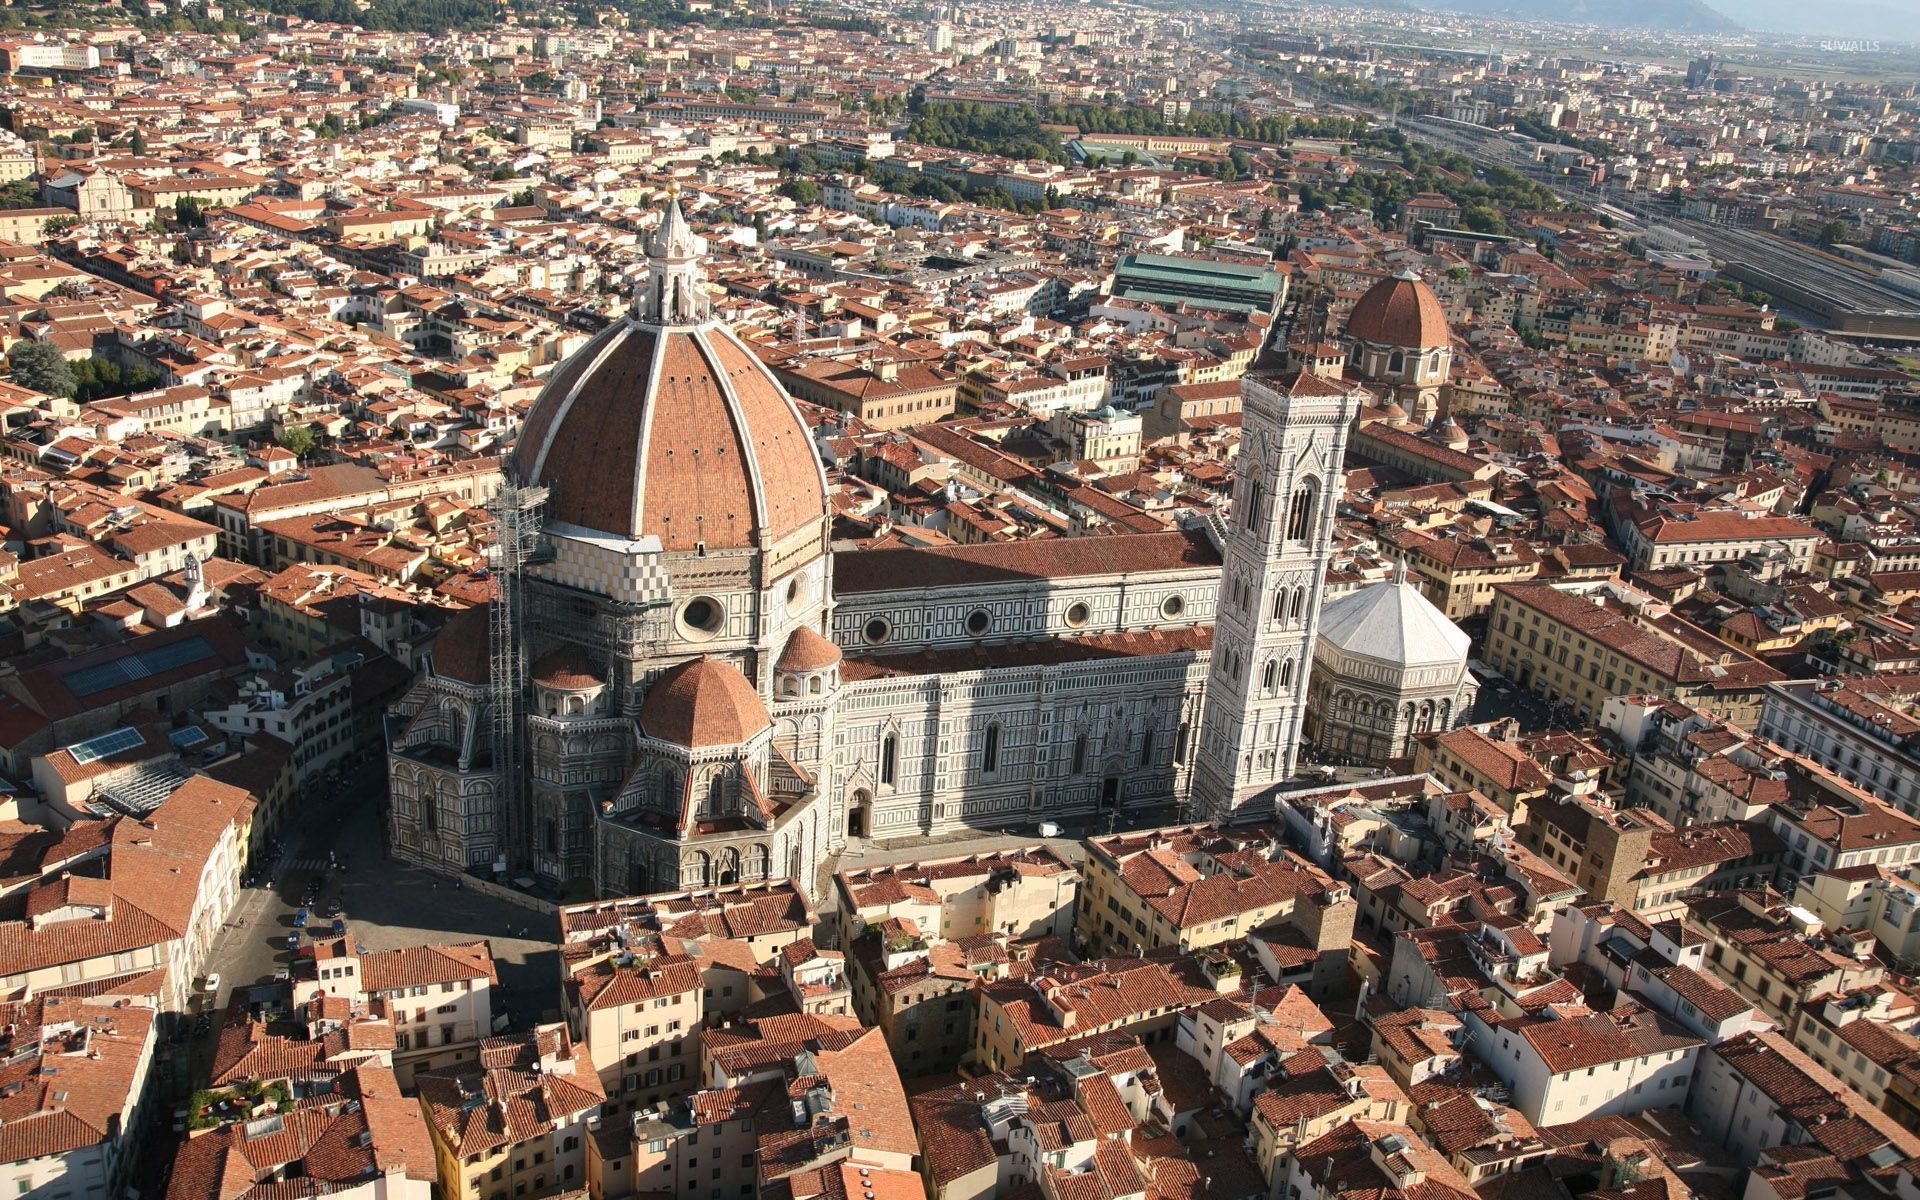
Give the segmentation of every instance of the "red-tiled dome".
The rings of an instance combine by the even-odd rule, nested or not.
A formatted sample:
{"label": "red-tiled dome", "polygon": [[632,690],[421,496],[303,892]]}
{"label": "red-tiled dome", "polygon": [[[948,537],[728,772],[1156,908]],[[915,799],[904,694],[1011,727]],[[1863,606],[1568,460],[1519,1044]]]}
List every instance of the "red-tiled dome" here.
{"label": "red-tiled dome", "polygon": [[650,689],[639,712],[639,723],[648,736],[691,748],[741,744],[771,725],[771,719],[760,696],[739,671],[730,665],[703,655],[667,671]]}
{"label": "red-tiled dome", "polygon": [[486,685],[490,678],[490,656],[489,603],[464,608],[450,616],[436,637],[431,658],[434,675],[476,685]]}
{"label": "red-tiled dome", "polygon": [[586,690],[602,686],[604,681],[584,653],[575,647],[563,647],[543,655],[532,667],[532,682],[541,686],[566,690]]}
{"label": "red-tiled dome", "polygon": [[1443,307],[1434,292],[1409,269],[1377,283],[1364,294],[1351,313],[1347,326],[1348,336],[1378,345],[1415,349],[1430,349],[1449,345],[1450,337]]}
{"label": "red-tiled dome", "polygon": [[649,273],[631,313],[595,337],[555,371],[527,417],[509,465],[518,481],[548,486],[547,518],[625,537],[657,536],[666,551],[764,548],[827,517],[823,470],[806,424],[774,376],[727,327],[711,318],[700,267],[704,243],[691,232],[677,198],[669,202],[658,229],[647,245]]}
{"label": "red-tiled dome", "polygon": [[777,669],[789,671],[804,672],[822,670],[838,664],[842,659],[842,653],[838,646],[809,627],[802,626],[792,634],[776,664]]}

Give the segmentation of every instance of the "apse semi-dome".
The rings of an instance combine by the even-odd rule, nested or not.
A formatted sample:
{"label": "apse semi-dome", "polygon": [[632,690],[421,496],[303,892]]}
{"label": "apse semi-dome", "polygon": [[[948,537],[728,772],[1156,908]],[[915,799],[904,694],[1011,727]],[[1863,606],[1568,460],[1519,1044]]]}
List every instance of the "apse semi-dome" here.
{"label": "apse semi-dome", "polygon": [[1353,309],[1346,326],[1350,337],[1374,344],[1411,349],[1431,349],[1450,345],[1450,338],[1444,307],[1430,287],[1409,269],[1382,280],[1370,287]]}
{"label": "apse semi-dome", "polygon": [[701,242],[690,232],[675,198],[648,249],[652,267],[649,287],[632,312],[598,335],[557,369],[533,405],[510,459],[517,481],[549,488],[545,518],[627,538],[657,536],[665,551],[763,548],[823,518],[826,508],[823,475],[808,427],[776,379],[725,325],[710,318],[700,279]]}
{"label": "apse semi-dome", "polygon": [[432,671],[438,676],[473,685],[487,685],[491,676],[490,653],[490,604],[483,603],[454,612],[442,626],[434,641],[432,657]]}
{"label": "apse semi-dome", "polygon": [[1472,641],[1412,584],[1397,576],[1330,600],[1323,609],[1318,634],[1321,642],[1348,655],[1370,658],[1406,668],[1464,663]]}
{"label": "apse semi-dome", "polygon": [[649,690],[639,712],[639,723],[646,735],[690,749],[740,745],[771,726],[771,718],[760,696],[742,674],[730,664],[703,655],[676,666],[661,676]]}

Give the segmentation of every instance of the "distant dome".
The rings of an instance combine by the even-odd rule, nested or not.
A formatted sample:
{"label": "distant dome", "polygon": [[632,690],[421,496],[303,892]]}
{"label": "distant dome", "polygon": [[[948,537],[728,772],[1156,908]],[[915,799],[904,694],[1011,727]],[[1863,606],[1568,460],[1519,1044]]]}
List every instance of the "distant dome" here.
{"label": "distant dome", "polygon": [[460,610],[449,617],[435,639],[432,656],[432,670],[435,675],[465,683],[484,686],[490,681],[490,604],[479,604]]}
{"label": "distant dome", "polygon": [[587,690],[602,686],[605,682],[584,653],[575,647],[564,647],[550,652],[535,662],[531,670],[532,682],[537,685],[564,690]]}
{"label": "distant dome", "polygon": [[1409,269],[1373,284],[1354,307],[1347,323],[1347,332],[1350,337],[1377,345],[1423,350],[1449,346],[1450,336],[1443,307],[1431,288]]}
{"label": "distant dome", "polygon": [[810,628],[803,626],[794,631],[776,663],[776,668],[783,671],[806,672],[826,669],[839,663],[843,657],[839,647]]}
{"label": "distant dome", "polygon": [[1373,584],[1328,602],[1323,610],[1318,634],[1320,641],[1341,652],[1405,667],[1419,667],[1463,663],[1468,655],[1472,640],[1427,599],[1413,584],[1396,579]]}
{"label": "distant dome", "polygon": [[738,670],[726,663],[702,655],[668,671],[650,688],[639,712],[639,723],[648,736],[693,749],[743,743],[771,725],[770,717],[758,693]]}

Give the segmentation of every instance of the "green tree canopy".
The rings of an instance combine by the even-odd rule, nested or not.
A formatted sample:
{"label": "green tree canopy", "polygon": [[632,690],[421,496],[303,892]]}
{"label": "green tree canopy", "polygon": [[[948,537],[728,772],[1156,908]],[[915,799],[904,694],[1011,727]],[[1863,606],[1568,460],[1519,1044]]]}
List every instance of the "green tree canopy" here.
{"label": "green tree canopy", "polygon": [[47,342],[30,340],[15,345],[8,355],[14,382],[22,386],[48,395],[70,397],[77,392],[77,382],[73,369],[56,347]]}
{"label": "green tree canopy", "polygon": [[779,194],[804,205],[810,205],[816,203],[819,197],[819,186],[810,179],[800,178],[792,178],[783,182],[778,189]]}
{"label": "green tree canopy", "polygon": [[277,439],[278,445],[301,458],[312,452],[316,443],[316,438],[311,428],[306,426],[289,426],[281,432]]}

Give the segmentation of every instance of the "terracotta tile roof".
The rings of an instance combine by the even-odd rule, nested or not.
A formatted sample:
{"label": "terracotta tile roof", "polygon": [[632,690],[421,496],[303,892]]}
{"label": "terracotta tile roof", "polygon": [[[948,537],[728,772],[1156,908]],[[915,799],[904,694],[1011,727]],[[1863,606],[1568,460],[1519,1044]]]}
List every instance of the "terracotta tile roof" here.
{"label": "terracotta tile roof", "polygon": [[12,1033],[0,1043],[0,1162],[8,1163],[61,1154],[119,1139],[126,1132],[120,1126],[144,1081],[142,1073],[154,1034],[155,1010],[139,1005],[71,997],[57,997],[0,1005],[0,1024]]}
{"label": "terracotta tile roof", "polygon": [[1657,1013],[1628,1007],[1608,1012],[1558,1018],[1516,1018],[1498,1023],[1525,1039],[1551,1072],[1561,1073],[1644,1056],[1701,1046],[1705,1043]]}
{"label": "terracotta tile roof", "polygon": [[1028,579],[1053,579],[1151,572],[1217,569],[1222,559],[1210,540],[1198,531],[1049,539],[948,547],[867,550],[836,556],[834,588],[838,596],[884,591],[938,589]]}
{"label": "terracotta tile roof", "polygon": [[477,1061],[417,1072],[415,1081],[422,1105],[439,1138],[461,1157],[522,1143],[546,1132],[554,1124],[597,1109],[606,1097],[585,1047],[573,1045],[564,1025],[547,1025],[519,1034],[483,1039]]}
{"label": "terracotta tile roof", "polygon": [[412,946],[390,951],[365,952],[361,957],[362,988],[369,994],[448,982],[483,979],[490,985],[498,980],[488,941],[482,940],[466,943]]}

